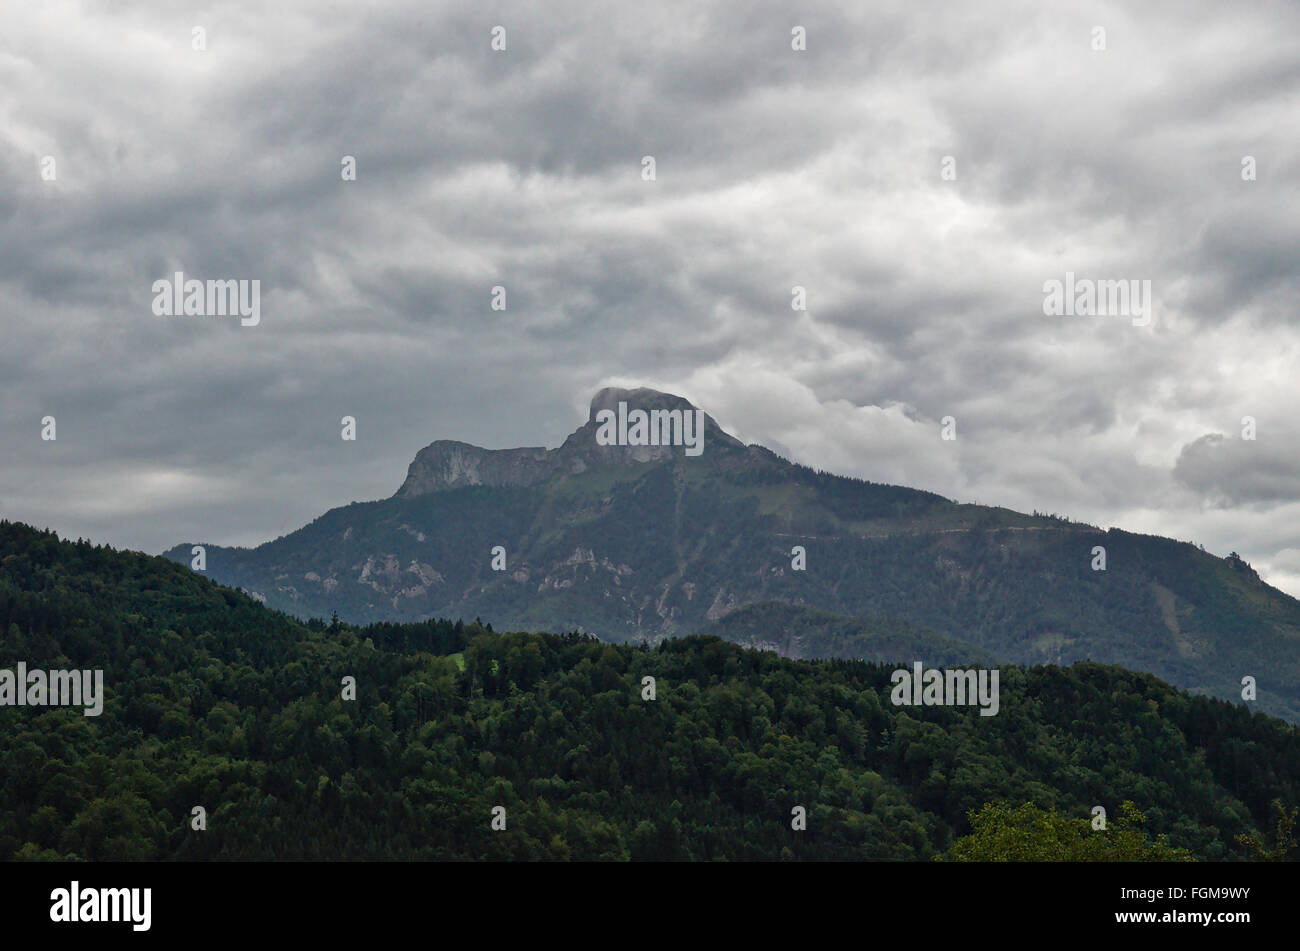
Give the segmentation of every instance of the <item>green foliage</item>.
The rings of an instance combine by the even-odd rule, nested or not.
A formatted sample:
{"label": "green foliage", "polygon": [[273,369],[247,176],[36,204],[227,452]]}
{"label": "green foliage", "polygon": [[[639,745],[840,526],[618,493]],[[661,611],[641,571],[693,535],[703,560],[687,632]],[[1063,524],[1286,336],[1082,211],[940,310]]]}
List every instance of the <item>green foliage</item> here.
{"label": "green foliage", "polygon": [[[57,538],[21,525],[0,522],[0,665],[104,669],[105,711],[92,719],[77,709],[0,707],[0,859],[216,859],[932,859],[973,831],[967,815],[989,802],[1030,802],[1063,816],[1087,817],[1092,804],[1138,803],[1151,833],[1203,860],[1251,857],[1238,836],[1258,836],[1273,802],[1300,803],[1300,741],[1295,727],[1241,707],[1177,691],[1153,677],[1099,664],[1001,668],[1001,712],[986,719],[973,708],[891,706],[889,665],[853,661],[794,661],[704,636],[665,641],[654,648],[607,644],[579,634],[494,633],[487,624],[441,620],[404,624],[301,623],[173,562]],[[508,831],[489,829],[494,805],[508,808]],[[807,807],[808,831],[790,830],[791,808]],[[191,808],[207,809],[208,831],[190,829]],[[342,677],[356,677],[357,700],[340,699]],[[640,699],[645,676],[657,678],[657,700]]]}
{"label": "green foliage", "polygon": [[1272,806],[1275,817],[1274,840],[1272,846],[1267,846],[1258,834],[1238,834],[1237,842],[1247,849],[1252,859],[1259,861],[1284,861],[1296,845],[1294,834],[1297,819],[1300,814],[1300,807],[1286,808],[1280,800],[1274,800]]}
{"label": "green foliage", "polygon": [[954,842],[949,858],[954,861],[1080,862],[1131,861],[1156,862],[1193,861],[1191,854],[1185,849],[1171,848],[1163,835],[1152,841],[1140,830],[1145,818],[1133,802],[1126,800],[1121,805],[1120,815],[1104,829],[1095,829],[1088,819],[1041,809],[1028,802],[1014,808],[1006,802],[988,804],[969,815],[973,831]]}

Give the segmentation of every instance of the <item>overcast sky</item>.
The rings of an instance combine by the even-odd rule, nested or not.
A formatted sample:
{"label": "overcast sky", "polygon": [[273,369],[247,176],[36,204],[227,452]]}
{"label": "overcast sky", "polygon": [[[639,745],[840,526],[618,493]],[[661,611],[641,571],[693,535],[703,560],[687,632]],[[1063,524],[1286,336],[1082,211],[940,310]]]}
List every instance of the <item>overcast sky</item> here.
{"label": "overcast sky", "polygon": [[[1279,588],[1300,594],[1300,3],[1077,3],[575,3],[85,2],[0,0],[0,516],[153,553],[185,540],[252,545],[295,529],[333,506],[392,495],[418,449],[442,437],[493,447],[560,444],[602,385],[650,385],[689,397],[732,432],[816,467],[977,501],[1191,540],[1222,556],[1236,549]],[[153,282],[178,271],[190,278],[261,281],[261,321],[153,314]],[[1044,316],[1044,282],[1078,278],[1151,281],[1155,318]],[[342,416],[357,418],[357,441],[340,439]],[[492,286],[506,287],[506,311],[491,310]],[[942,417],[957,419],[957,440],[940,439]],[[794,286],[807,288],[807,310],[791,309]],[[41,439],[43,417],[55,416],[57,440]],[[356,181],[343,180],[342,157],[356,157]],[[1257,439],[1242,439],[1242,417],[1255,417]],[[643,156],[655,157],[655,181],[643,180]],[[491,49],[495,26],[505,27],[505,51]],[[807,50],[792,50],[792,29],[802,26]]]}

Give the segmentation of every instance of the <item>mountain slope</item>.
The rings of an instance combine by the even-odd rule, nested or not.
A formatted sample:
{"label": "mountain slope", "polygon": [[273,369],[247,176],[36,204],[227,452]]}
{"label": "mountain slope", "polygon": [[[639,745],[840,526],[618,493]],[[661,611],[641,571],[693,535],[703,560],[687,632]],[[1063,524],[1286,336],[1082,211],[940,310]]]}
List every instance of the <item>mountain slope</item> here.
{"label": "mountain slope", "polygon": [[[250,550],[206,545],[207,573],[299,616],[338,614],[354,622],[480,615],[512,628],[587,629],[607,640],[651,639],[698,631],[744,605],[774,600],[855,617],[887,617],[916,625],[1005,661],[1037,663],[1090,659],[1154,673],[1178,686],[1240,700],[1242,677],[1257,678],[1260,708],[1300,720],[1300,602],[1266,585],[1243,562],[1213,557],[1189,544],[982,506],[956,504],[933,493],[839,477],[792,464],[761,447],[742,445],[705,416],[703,452],[692,457],[683,446],[600,445],[598,414],[621,403],[665,411],[694,409],[682,398],[647,390],[603,390],[593,399],[589,420],[556,449],[482,450],[463,443],[437,442],[420,452],[393,498],[335,508],[298,531]],[[1107,570],[1093,571],[1093,548],[1106,549]],[[805,549],[806,570],[794,570],[794,547]],[[189,564],[190,543],[166,553]],[[505,570],[494,570],[494,549],[504,549]]]}
{"label": "mountain slope", "polygon": [[922,660],[927,666],[994,666],[996,662],[982,649],[906,623],[883,618],[852,618],[813,608],[799,607],[782,602],[760,602],[737,609],[709,625],[701,633],[754,649],[772,650],[783,656],[798,659],[822,659],[837,658],[894,663]]}
{"label": "mountain slope", "polygon": [[[359,628],[297,622],[163,559],[64,541],[21,525],[0,524],[0,664],[104,669],[106,700],[98,718],[67,708],[0,707],[0,858],[165,859],[261,858],[532,859],[927,859],[946,853],[970,828],[966,815],[989,802],[1029,803],[1083,820],[1100,804],[1114,817],[1131,798],[1147,817],[1146,830],[1202,860],[1245,857],[1236,837],[1265,827],[1271,801],[1300,802],[1300,729],[1239,706],[1179,692],[1149,676],[1095,664],[1001,669],[1000,712],[984,718],[972,707],[896,707],[890,701],[890,665],[796,661],[701,636],[670,640],[653,649],[605,644],[577,635],[504,634],[447,621]],[[807,808],[807,831],[791,831],[791,809]],[[508,829],[491,831],[491,809],[507,808]],[[357,678],[356,700],[340,698],[344,676]],[[194,807],[206,809],[207,829],[190,827]],[[657,698],[642,700],[644,677],[656,678]]]}

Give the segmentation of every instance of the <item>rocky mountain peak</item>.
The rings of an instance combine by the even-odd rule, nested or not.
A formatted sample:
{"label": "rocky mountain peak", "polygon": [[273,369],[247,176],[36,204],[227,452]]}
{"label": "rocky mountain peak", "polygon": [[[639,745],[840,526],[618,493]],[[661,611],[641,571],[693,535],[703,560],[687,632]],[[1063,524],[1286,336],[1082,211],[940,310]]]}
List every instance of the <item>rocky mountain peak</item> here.
{"label": "rocky mountain peak", "polygon": [[677,409],[685,411],[698,409],[691,402],[683,397],[645,387],[628,388],[614,387],[606,387],[598,391],[593,397],[590,404],[588,422],[595,422],[598,411],[605,410],[616,412],[620,402],[625,403],[629,408],[671,410]]}
{"label": "rocky mountain peak", "polygon": [[588,422],[566,440],[566,445],[595,431],[599,424],[598,415],[605,410],[618,417],[620,404],[624,406],[626,414],[638,410],[648,413],[663,412],[699,413],[704,422],[704,431],[711,444],[744,449],[744,444],[726,432],[713,417],[703,412],[684,397],[646,387],[627,388],[607,387],[598,391],[590,402]]}
{"label": "rocky mountain peak", "polygon": [[[587,422],[574,431],[557,450],[534,447],[490,450],[453,440],[439,440],[419,451],[397,496],[406,498],[473,485],[508,486],[530,485],[564,473],[575,474],[597,465],[631,465],[666,461],[677,455],[706,455],[706,449],[743,450],[747,447],[723,430],[716,421],[681,396],[643,387],[631,388],[604,387],[591,400]],[[645,415],[647,428],[653,421],[654,433],[649,442],[639,442],[637,410]]]}
{"label": "rocky mountain peak", "polygon": [[421,450],[409,466],[407,478],[397,493],[398,497],[414,497],[432,492],[477,485],[529,485],[545,479],[553,473],[552,452],[542,447],[528,447],[492,450],[453,440],[438,440]]}

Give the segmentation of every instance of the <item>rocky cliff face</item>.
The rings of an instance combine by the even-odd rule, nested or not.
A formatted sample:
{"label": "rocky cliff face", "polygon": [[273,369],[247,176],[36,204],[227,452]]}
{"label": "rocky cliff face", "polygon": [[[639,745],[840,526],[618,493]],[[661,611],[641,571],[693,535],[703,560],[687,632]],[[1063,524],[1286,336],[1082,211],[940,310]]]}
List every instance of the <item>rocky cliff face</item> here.
{"label": "rocky cliff face", "polygon": [[477,485],[500,486],[525,486],[544,480],[555,473],[553,453],[541,447],[529,447],[495,450],[485,449],[461,442],[449,440],[438,440],[420,451],[409,467],[406,479],[396,494],[400,498],[409,498],[433,492]]}
{"label": "rocky cliff face", "polygon": [[[621,402],[630,410],[694,413],[698,409],[682,397],[646,388],[603,388],[591,401],[587,422],[568,437],[560,448],[552,450],[537,447],[491,450],[452,440],[438,440],[420,451],[408,469],[408,476],[396,494],[401,499],[469,486],[529,486],[561,474],[577,474],[599,465],[634,465],[661,462],[686,451],[682,445],[599,445],[597,415],[604,410],[617,414]],[[710,415],[704,414],[704,451],[746,451],[745,445],[725,432]]]}

